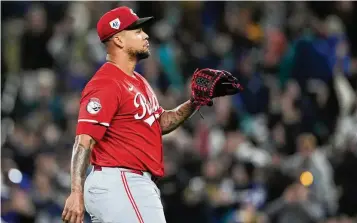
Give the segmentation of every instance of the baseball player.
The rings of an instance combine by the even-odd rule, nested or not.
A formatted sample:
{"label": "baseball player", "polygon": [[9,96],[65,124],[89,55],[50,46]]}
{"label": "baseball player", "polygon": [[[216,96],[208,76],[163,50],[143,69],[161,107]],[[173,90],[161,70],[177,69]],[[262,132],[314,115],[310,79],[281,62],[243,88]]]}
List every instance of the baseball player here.
{"label": "baseball player", "polygon": [[[97,23],[97,30],[99,38],[105,45],[107,52],[107,61],[95,74],[87,84],[82,93],[75,142],[73,148],[71,164],[71,193],[66,201],[62,216],[63,222],[79,223],[84,221],[84,207],[90,215],[93,222],[112,223],[165,223],[165,218],[159,190],[154,182],[159,178],[164,176],[162,135],[169,133],[177,128],[196,110],[201,106],[212,105],[212,98],[238,92],[239,84],[226,72],[208,69],[197,70],[194,74],[191,99],[172,110],[164,110],[160,105],[153,90],[143,76],[133,70],[139,60],[147,58],[150,54],[148,36],[142,29],[143,24],[147,23],[153,17],[139,18],[129,7],[118,7],[104,14]],[[94,168],[86,179],[86,172],[90,163]],[[225,84],[223,88],[228,90],[210,90],[219,88],[217,83]]]}

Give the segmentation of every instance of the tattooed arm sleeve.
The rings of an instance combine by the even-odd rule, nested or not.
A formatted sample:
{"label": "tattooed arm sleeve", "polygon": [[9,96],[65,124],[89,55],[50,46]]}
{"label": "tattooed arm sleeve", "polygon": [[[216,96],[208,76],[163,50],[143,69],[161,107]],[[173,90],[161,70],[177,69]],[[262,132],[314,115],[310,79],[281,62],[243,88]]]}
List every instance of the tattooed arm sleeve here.
{"label": "tattooed arm sleeve", "polygon": [[185,102],[176,108],[172,110],[168,110],[163,113],[160,117],[160,123],[163,135],[167,134],[171,132],[181,125],[185,120],[189,118],[192,113],[194,112],[194,108],[189,100]]}
{"label": "tattooed arm sleeve", "polygon": [[89,165],[90,154],[92,149],[95,144],[95,140],[90,136],[88,135],[82,134],[76,136],[75,143],[73,147],[72,157],[71,162],[71,191],[74,192],[79,192],[83,193],[84,182],[85,180],[86,175],[86,171]]}

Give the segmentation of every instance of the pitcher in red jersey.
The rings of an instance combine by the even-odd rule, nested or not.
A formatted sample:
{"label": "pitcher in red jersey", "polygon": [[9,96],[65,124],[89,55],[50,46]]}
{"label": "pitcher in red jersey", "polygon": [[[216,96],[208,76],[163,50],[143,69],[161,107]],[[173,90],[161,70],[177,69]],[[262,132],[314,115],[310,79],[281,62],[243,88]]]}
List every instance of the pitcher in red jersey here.
{"label": "pitcher in red jersey", "polygon": [[[82,92],[75,143],[73,148],[71,168],[71,193],[66,201],[62,216],[64,222],[78,223],[83,221],[85,208],[92,218],[92,222],[121,222],[130,223],[134,222],[157,223],[166,223],[160,197],[160,192],[155,183],[156,179],[164,176],[162,135],[169,133],[177,128],[196,110],[189,100],[172,110],[165,110],[161,107],[153,90],[143,76],[133,70],[139,60],[147,58],[150,54],[148,36],[142,29],[142,25],[152,19],[152,17],[140,18],[128,7],[118,7],[104,14],[100,19],[97,25],[98,36],[105,45],[107,50],[107,62],[95,73]],[[89,164],[93,164],[93,169],[87,179],[85,174]]]}

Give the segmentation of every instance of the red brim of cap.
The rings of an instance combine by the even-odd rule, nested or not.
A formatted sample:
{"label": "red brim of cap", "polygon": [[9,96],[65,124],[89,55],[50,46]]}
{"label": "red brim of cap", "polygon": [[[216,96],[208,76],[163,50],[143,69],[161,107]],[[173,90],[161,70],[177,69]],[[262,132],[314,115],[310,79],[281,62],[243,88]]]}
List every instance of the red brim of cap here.
{"label": "red brim of cap", "polygon": [[126,28],[123,30],[131,30],[141,28],[145,25],[146,25],[153,20],[154,17],[143,17],[145,18],[140,18],[136,21],[130,25]]}

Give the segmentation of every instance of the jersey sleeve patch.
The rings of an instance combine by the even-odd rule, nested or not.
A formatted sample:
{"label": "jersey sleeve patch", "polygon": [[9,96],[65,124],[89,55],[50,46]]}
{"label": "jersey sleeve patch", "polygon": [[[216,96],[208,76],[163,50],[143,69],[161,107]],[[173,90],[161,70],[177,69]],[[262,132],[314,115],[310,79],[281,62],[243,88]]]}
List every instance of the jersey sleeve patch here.
{"label": "jersey sleeve patch", "polygon": [[86,108],[87,112],[93,115],[97,114],[101,110],[102,106],[99,99],[97,98],[90,98],[87,104]]}

